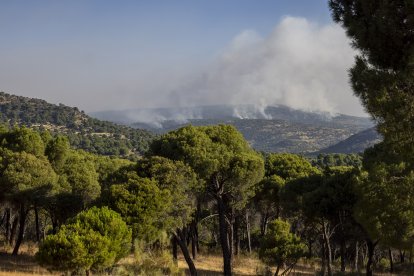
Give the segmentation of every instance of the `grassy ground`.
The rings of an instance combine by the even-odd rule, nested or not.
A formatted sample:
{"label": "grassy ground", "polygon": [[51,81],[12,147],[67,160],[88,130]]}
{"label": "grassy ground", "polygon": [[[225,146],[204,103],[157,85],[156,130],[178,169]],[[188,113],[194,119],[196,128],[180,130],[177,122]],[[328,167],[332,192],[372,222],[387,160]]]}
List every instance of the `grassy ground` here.
{"label": "grassy ground", "polygon": [[[0,276],[4,276],[8,275],[13,276],[20,276],[60,275],[58,274],[53,274],[41,267],[35,262],[31,248],[25,246],[19,256],[12,256],[10,252],[4,253],[0,253]],[[212,276],[217,275],[222,275],[222,267],[223,263],[220,255],[199,255],[195,263],[200,275]],[[257,272],[264,268],[261,262],[257,258],[245,256],[241,256],[234,259],[234,269],[235,275],[257,275]],[[179,256],[178,264],[179,268],[186,272],[187,269],[187,265],[183,257]],[[122,261],[122,263],[129,263],[133,262],[133,256],[131,256]],[[314,275],[313,271],[306,273],[297,275]]]}
{"label": "grassy ground", "polygon": [[[218,275],[222,275],[222,269],[223,263],[221,255],[200,255],[194,263],[200,275],[213,276]],[[233,270],[235,275],[245,276],[250,275],[256,275],[264,269],[264,265],[256,258],[248,256],[238,256],[240,257],[235,257]],[[311,268],[303,266],[298,266],[293,270],[291,275],[315,275],[315,271]],[[179,267],[186,270],[187,268],[187,264],[183,258],[179,258],[179,262],[178,263]]]}
{"label": "grassy ground", "polygon": [[9,252],[5,253],[5,252],[0,253],[0,276],[4,276],[8,275],[13,276],[21,276],[19,275],[26,276],[33,275],[37,276],[44,275],[54,275],[38,265],[35,261],[32,253],[25,251],[23,251],[20,255],[16,256],[12,256]]}
{"label": "grassy ground", "polygon": [[[60,275],[62,274],[56,273],[54,274],[39,266],[34,259],[34,255],[35,247],[28,245],[24,245],[19,256],[12,256],[10,253],[10,249],[2,250],[0,248],[0,276],[27,276]],[[222,275],[222,267],[223,263],[220,254],[210,254],[208,255],[199,255],[195,261],[195,265],[200,275],[210,276]],[[263,272],[264,266],[257,258],[250,256],[237,256],[234,261],[234,271],[235,275],[245,276],[250,275],[257,275],[258,272]],[[300,264],[302,265],[297,265],[290,275],[305,276],[316,275],[316,268],[310,265]],[[187,271],[187,265],[183,257],[179,255],[178,265],[181,270]],[[132,263],[134,259],[132,255],[121,261],[121,263]],[[391,275],[389,274],[381,274],[384,275]]]}

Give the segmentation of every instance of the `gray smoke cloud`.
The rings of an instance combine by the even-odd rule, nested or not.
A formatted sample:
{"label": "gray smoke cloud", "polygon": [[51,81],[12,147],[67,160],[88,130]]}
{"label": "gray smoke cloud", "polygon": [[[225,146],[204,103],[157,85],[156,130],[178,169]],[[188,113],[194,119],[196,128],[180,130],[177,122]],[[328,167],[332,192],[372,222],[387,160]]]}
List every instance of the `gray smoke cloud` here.
{"label": "gray smoke cloud", "polygon": [[[230,44],[217,58],[212,64],[188,77],[185,84],[177,87],[168,97],[168,104],[175,106],[188,106],[222,104],[240,105],[245,104],[253,104],[259,112],[264,112],[265,107],[269,105],[286,105],[296,109],[334,113],[342,113],[356,115],[365,115],[359,101],[352,93],[348,79],[348,69],[352,66],[356,52],[352,47],[342,28],[335,24],[319,25],[304,18],[290,17],[285,17],[275,28],[271,34],[266,37],[261,36],[253,30],[246,30],[235,37]],[[243,111],[236,108],[233,115],[241,118],[248,117]]]}
{"label": "gray smoke cloud", "polygon": [[6,48],[0,52],[0,90],[14,94],[45,99],[50,102],[76,106],[89,112],[104,110],[120,110],[140,108],[173,107],[176,112],[159,115],[147,110],[138,113],[132,112],[127,116],[136,121],[161,121],[165,119],[182,120],[200,117],[200,111],[180,108],[220,104],[229,105],[241,105],[234,109],[233,116],[241,118],[249,118],[256,115],[262,118],[268,118],[265,110],[268,105],[284,105],[301,110],[358,115],[365,115],[358,99],[353,96],[348,80],[347,70],[352,66],[355,53],[343,29],[333,23],[317,24],[304,18],[286,17],[278,23],[270,34],[263,36],[252,30],[246,30],[235,36],[223,50],[211,58],[205,56],[195,57],[193,55],[181,56],[172,52],[153,52],[140,48],[139,38],[132,38],[115,40],[104,37],[98,47],[93,39],[84,38],[78,41],[50,44],[45,43],[40,47],[24,47]]}

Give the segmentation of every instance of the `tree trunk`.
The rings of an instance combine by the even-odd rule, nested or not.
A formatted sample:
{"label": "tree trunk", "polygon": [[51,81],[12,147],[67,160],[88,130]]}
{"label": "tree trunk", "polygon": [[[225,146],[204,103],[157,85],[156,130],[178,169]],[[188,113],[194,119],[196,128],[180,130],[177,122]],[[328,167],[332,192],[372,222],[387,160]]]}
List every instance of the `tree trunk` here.
{"label": "tree trunk", "polygon": [[252,252],[251,243],[250,225],[249,215],[249,211],[247,209],[245,214],[246,218],[246,226],[247,238],[248,248],[248,252],[250,253]]}
{"label": "tree trunk", "polygon": [[55,234],[57,233],[58,223],[57,219],[52,217],[52,233]]}
{"label": "tree trunk", "polygon": [[186,244],[186,241],[185,236],[181,230],[179,229],[177,229],[177,235],[175,235],[175,237],[179,245],[185,259],[189,268],[190,274],[191,276],[195,276],[197,275],[197,271],[194,264],[193,260],[192,260]]}
{"label": "tree trunk", "polygon": [[19,223],[19,230],[18,235],[14,249],[12,253],[12,255],[17,255],[18,253],[18,251],[23,240],[24,236],[25,225],[26,219],[27,214],[23,203],[20,207],[20,211],[19,218],[20,216]]}
{"label": "tree trunk", "polygon": [[10,240],[11,224],[11,213],[10,208],[8,208],[6,209],[5,228],[5,237],[7,242],[11,241]]}
{"label": "tree trunk", "polygon": [[326,241],[327,255],[327,262],[328,276],[332,276],[333,275],[332,270],[332,252],[330,242],[330,238],[328,237],[326,237]]}
{"label": "tree trunk", "polygon": [[174,263],[178,264],[177,263],[178,258],[177,245],[177,239],[175,235],[173,235],[172,239],[171,237],[172,251],[173,259]]}
{"label": "tree trunk", "polygon": [[341,264],[341,272],[345,272],[346,268],[346,262],[345,264],[346,254],[346,248],[345,241],[343,240],[341,240],[340,245]]}
{"label": "tree trunk", "polygon": [[39,220],[38,209],[36,205],[34,208],[35,215],[35,219],[36,235],[36,240],[39,244],[40,240],[40,227]]}
{"label": "tree trunk", "polygon": [[366,275],[368,276],[372,276],[373,274],[373,257],[376,244],[377,243],[374,243],[370,240],[368,238],[367,243],[368,255],[368,259],[366,267]]}
{"label": "tree trunk", "polygon": [[355,251],[354,266],[354,271],[358,271],[359,269],[358,265],[359,255],[359,245],[358,241],[356,241],[355,246]]}
{"label": "tree trunk", "polygon": [[219,225],[220,241],[222,249],[223,261],[224,275],[227,276],[231,276],[232,274],[231,260],[232,258],[229,241],[228,232],[228,225],[226,219],[226,210],[225,205],[223,201],[223,199],[220,195],[216,197],[218,207],[219,219]]}
{"label": "tree trunk", "polygon": [[313,257],[313,253],[312,249],[313,245],[313,241],[312,238],[309,238],[308,241],[308,258],[312,258]]}
{"label": "tree trunk", "polygon": [[405,261],[405,251],[400,250],[399,252],[400,254],[400,263],[404,263]]}
{"label": "tree trunk", "polygon": [[323,238],[324,240],[327,257],[326,259],[327,263],[328,276],[332,276],[332,253],[330,241],[330,236],[328,232],[327,225],[328,224],[324,221],[322,222],[323,232]]}
{"label": "tree trunk", "polygon": [[192,243],[191,241],[192,249],[192,259],[195,260],[196,260],[197,256],[196,240],[195,239],[194,234],[192,237]]}
{"label": "tree trunk", "polygon": [[390,273],[393,273],[394,271],[394,264],[392,252],[391,248],[390,247],[388,251],[389,251],[390,267]]}
{"label": "tree trunk", "polygon": [[240,217],[238,214],[235,218],[234,229],[233,227],[234,234],[234,238],[235,246],[234,244],[235,250],[234,254],[237,256],[239,254],[240,248],[240,235],[239,231],[240,225]]}
{"label": "tree trunk", "polygon": [[14,240],[18,225],[19,220],[19,216],[17,215],[15,215],[15,216],[12,223],[11,227],[9,240],[9,244],[12,245]]}
{"label": "tree trunk", "polygon": [[268,222],[269,219],[267,211],[266,214],[262,217],[261,222],[261,236],[264,237],[265,233],[266,235]]}
{"label": "tree trunk", "polygon": [[321,254],[321,275],[324,276],[326,275],[326,247],[324,239],[322,239]]}
{"label": "tree trunk", "polygon": [[197,226],[197,222],[195,219],[192,223],[192,256],[195,261],[197,257],[197,254],[199,251],[198,231]]}
{"label": "tree trunk", "polygon": [[276,270],[274,276],[278,276],[279,275],[280,265],[278,264],[276,268]]}
{"label": "tree trunk", "polygon": [[228,217],[230,222],[230,224],[228,228],[228,243],[229,245],[231,258],[233,258],[235,250],[234,249],[234,227],[235,223],[234,216],[234,212],[232,209]]}

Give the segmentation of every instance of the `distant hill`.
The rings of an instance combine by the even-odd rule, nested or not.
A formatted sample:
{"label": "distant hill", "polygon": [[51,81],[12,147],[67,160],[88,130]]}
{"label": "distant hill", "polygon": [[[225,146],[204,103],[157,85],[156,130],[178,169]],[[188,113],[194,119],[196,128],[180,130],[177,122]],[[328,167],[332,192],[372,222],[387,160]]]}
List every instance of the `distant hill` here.
{"label": "distant hill", "polygon": [[321,150],[317,153],[356,153],[363,152],[367,148],[379,143],[382,139],[381,135],[377,132],[375,128],[371,128],[366,130],[365,130],[353,135],[346,139],[336,144]]}
{"label": "distant hill", "polygon": [[281,120],[305,124],[332,126],[340,125],[343,126],[358,126],[362,128],[368,128],[374,126],[370,118],[352,116],[341,114],[333,115],[328,113],[318,112],[308,112],[291,108],[283,105],[265,107],[252,105],[213,105],[211,106],[185,107],[169,108],[152,108],[134,109],[115,111],[104,111],[91,113],[91,116],[104,120],[130,125],[136,123],[147,128],[163,128],[165,123],[169,126],[174,123],[181,124],[193,120],[205,119],[214,120],[252,119]]}
{"label": "distant hill", "polygon": [[57,105],[51,104],[43,100],[30,98],[8,94],[4,92],[0,92],[0,122],[7,124],[10,126],[18,125],[22,125],[42,130],[48,130],[54,133],[61,133],[67,135],[72,145],[76,148],[83,149],[94,153],[106,155],[127,155],[135,153],[140,154],[147,150],[149,143],[154,137],[149,131],[118,125],[111,122],[103,121],[91,117],[74,107],[69,107],[62,104]]}
{"label": "distant hill", "polygon": [[294,109],[284,106],[271,106],[262,108],[251,105],[234,106],[226,105],[208,106],[182,108],[164,108],[101,112],[92,114],[99,118],[123,123],[138,128],[143,128],[161,134],[189,124],[196,125],[207,125],[223,123],[234,125],[244,136],[254,148],[261,151],[272,152],[313,153],[336,144],[363,130],[373,127],[373,122],[368,118],[350,116],[341,114],[333,116],[327,113],[308,112]]}

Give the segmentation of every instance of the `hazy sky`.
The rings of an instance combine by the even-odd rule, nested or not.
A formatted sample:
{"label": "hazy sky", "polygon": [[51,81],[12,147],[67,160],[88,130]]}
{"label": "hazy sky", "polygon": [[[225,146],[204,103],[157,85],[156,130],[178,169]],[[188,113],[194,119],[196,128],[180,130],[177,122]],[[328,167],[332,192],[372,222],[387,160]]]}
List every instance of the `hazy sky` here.
{"label": "hazy sky", "polygon": [[50,102],[76,106],[86,111],[111,110],[140,107],[192,106],[210,104],[283,104],[307,110],[318,110],[359,115],[363,114],[359,101],[353,95],[348,83],[347,70],[353,63],[354,52],[351,48],[343,30],[332,22],[326,0],[158,0],[112,1],[99,0],[35,1],[0,0],[0,90],[14,94],[44,99]]}

